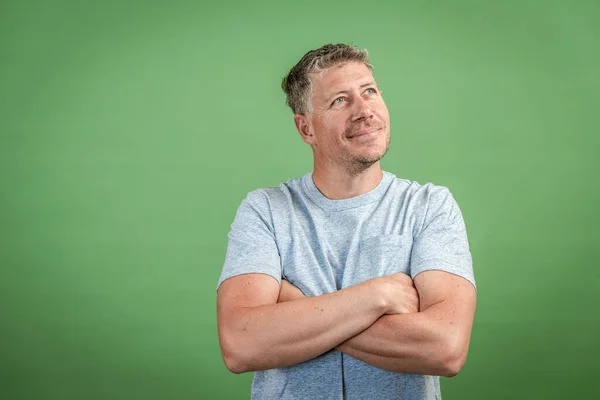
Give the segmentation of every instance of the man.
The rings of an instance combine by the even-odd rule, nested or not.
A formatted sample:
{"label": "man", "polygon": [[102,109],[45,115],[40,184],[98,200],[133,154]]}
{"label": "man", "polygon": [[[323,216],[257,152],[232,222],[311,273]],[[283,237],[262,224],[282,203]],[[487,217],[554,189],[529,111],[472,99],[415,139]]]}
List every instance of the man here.
{"label": "man", "polygon": [[440,399],[439,376],[456,376],[466,359],[475,307],[475,286],[465,228],[460,210],[447,188],[430,184],[420,185],[382,171],[379,163],[390,143],[390,118],[365,51],[348,45],[327,45],[306,54],[282,82],[300,136],[314,151],[314,172],[275,187],[251,191],[240,206],[230,231],[227,254],[217,293],[217,308],[220,345],[226,366],[234,373],[256,371],[252,387],[252,399]]}

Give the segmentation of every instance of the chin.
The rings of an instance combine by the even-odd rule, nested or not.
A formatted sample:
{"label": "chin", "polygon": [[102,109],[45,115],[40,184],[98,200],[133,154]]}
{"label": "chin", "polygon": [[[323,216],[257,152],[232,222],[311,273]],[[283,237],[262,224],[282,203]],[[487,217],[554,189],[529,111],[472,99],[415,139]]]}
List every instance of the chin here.
{"label": "chin", "polygon": [[361,162],[362,163],[374,163],[382,159],[385,155],[387,153],[388,147],[386,146],[385,148],[379,149],[372,149],[371,151],[365,152],[361,154],[356,157],[357,161]]}

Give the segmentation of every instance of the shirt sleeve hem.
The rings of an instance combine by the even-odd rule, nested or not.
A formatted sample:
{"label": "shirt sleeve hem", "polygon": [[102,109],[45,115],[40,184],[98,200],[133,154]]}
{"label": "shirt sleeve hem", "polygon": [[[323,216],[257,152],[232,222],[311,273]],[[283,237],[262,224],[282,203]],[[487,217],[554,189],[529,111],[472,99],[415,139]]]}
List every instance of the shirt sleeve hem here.
{"label": "shirt sleeve hem", "polygon": [[263,265],[260,269],[258,268],[247,267],[242,270],[229,271],[225,274],[221,275],[217,285],[217,290],[224,281],[230,278],[241,275],[248,274],[261,274],[273,277],[277,281],[280,286],[281,282],[281,269],[274,267],[270,267],[266,268]]}
{"label": "shirt sleeve hem", "polygon": [[456,266],[445,264],[428,264],[421,266],[416,270],[411,268],[411,277],[414,279],[418,275],[423,272],[428,271],[432,271],[436,270],[450,273],[463,278],[470,282],[474,287],[477,291],[477,288],[474,277],[473,273],[462,268]]}

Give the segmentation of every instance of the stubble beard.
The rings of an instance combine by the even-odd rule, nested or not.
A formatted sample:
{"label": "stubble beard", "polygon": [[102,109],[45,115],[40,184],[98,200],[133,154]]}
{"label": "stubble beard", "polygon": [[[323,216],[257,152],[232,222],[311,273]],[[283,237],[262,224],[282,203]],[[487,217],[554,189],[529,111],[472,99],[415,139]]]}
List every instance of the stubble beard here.
{"label": "stubble beard", "polygon": [[391,138],[389,130],[386,135],[386,142],[385,147],[382,152],[373,154],[360,154],[356,155],[349,152],[347,152],[345,156],[342,163],[344,167],[349,173],[351,175],[357,175],[363,172],[372,166],[383,158],[387,152],[391,142]]}

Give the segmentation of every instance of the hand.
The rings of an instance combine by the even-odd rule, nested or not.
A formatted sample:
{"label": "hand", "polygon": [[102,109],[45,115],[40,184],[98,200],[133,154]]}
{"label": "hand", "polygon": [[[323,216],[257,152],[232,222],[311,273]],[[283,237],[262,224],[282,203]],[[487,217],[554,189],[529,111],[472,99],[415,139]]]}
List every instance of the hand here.
{"label": "hand", "polygon": [[385,314],[400,314],[418,312],[419,310],[419,296],[412,279],[409,275],[402,273],[396,273],[391,275],[379,278],[377,278],[383,285],[383,292],[388,304],[388,310]]}
{"label": "hand", "polygon": [[302,291],[290,283],[286,280],[282,279],[281,284],[279,296],[277,302],[280,303],[293,300],[304,298],[305,296]]}

